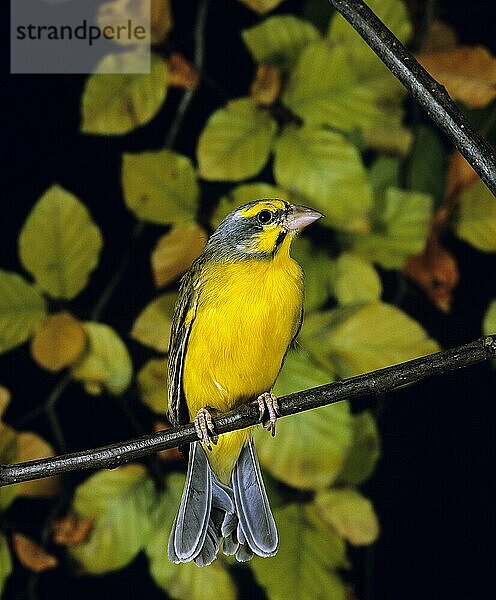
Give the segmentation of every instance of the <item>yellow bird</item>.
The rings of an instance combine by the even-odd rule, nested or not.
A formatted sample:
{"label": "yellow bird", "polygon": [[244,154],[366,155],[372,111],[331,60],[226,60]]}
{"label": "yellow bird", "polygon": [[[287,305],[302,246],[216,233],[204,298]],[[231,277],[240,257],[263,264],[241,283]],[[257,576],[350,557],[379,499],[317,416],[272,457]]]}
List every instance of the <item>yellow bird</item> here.
{"label": "yellow bird", "polygon": [[187,477],[179,509],[170,534],[168,550],[169,559],[176,563],[193,561],[199,566],[209,565],[216,557],[222,542],[224,554],[233,555],[240,561],[250,560],[254,554],[265,557],[275,555],[278,547],[278,533],[269,505],[252,439],[252,428],[216,436],[210,412],[226,412],[243,403],[258,402],[261,422],[266,411],[269,417],[264,425],[274,435],[278,410],[277,399],[270,393],[289,347],[299,331],[303,312],[303,272],[290,255],[290,244],[297,233],[322,216],[320,212],[301,206],[295,206],[278,199],[265,199],[248,203],[230,213],[211,236],[204,250],[183,278],[173,321],[168,366],[168,411],[171,422],[176,425],[194,421],[199,441],[190,444]]}

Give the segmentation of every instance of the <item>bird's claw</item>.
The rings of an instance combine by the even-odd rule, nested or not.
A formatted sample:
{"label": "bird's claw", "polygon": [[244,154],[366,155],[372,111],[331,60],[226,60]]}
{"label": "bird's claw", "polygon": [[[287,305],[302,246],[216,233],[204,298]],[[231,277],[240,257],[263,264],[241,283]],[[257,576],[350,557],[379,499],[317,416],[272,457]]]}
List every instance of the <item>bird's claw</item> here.
{"label": "bird's claw", "polygon": [[215,445],[217,444],[218,437],[215,433],[215,427],[210,412],[205,408],[201,408],[198,412],[194,420],[194,424],[197,435],[200,441],[202,441],[209,450],[212,450],[211,443]]}
{"label": "bird's claw", "polygon": [[[275,436],[277,416],[280,415],[277,397],[273,393],[265,392],[258,397],[256,401],[259,407],[260,419],[265,429],[270,432],[272,436]],[[266,410],[268,414],[268,420],[262,421]]]}

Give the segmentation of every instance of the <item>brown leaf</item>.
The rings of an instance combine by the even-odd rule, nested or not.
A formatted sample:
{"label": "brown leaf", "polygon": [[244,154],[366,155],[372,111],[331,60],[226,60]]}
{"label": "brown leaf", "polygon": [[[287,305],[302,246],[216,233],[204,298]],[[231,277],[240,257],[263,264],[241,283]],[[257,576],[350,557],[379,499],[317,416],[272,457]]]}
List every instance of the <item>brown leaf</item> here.
{"label": "brown leaf", "polygon": [[2,418],[5,412],[10,401],[11,395],[9,390],[3,386],[0,385],[0,419]]}
{"label": "brown leaf", "polygon": [[[160,459],[165,462],[175,462],[181,460],[181,454],[179,449],[180,448],[176,447],[161,451],[160,450],[157,454]],[[154,424],[154,431],[156,432],[169,429],[171,428],[171,425],[165,423],[157,420]]]}
{"label": "brown leaf", "polygon": [[471,166],[460,153],[457,149],[452,155],[449,160],[446,179],[446,188],[445,197],[448,199],[455,199],[478,179],[478,176]]}
{"label": "brown leaf", "polygon": [[265,14],[273,9],[280,4],[283,0],[239,0],[244,4],[254,11],[261,15]]}
{"label": "brown leaf", "polygon": [[36,334],[31,343],[31,353],[35,361],[42,367],[52,372],[57,372],[69,366],[77,360],[84,349],[86,340],[86,335],[82,324],[68,312],[61,312],[56,314],[48,316],[43,326]]}
{"label": "brown leaf", "polygon": [[266,65],[258,65],[256,72],[255,77],[251,85],[250,94],[253,99],[257,104],[265,106],[273,104],[277,99],[279,95],[281,87],[281,77],[279,69],[277,67]]}
{"label": "brown leaf", "polygon": [[208,237],[206,233],[198,224],[189,222],[178,224],[173,226],[170,231],[159,239],[151,257],[152,270],[155,284],[157,288],[163,287],[187,271],[190,267],[193,261],[202,251],[207,241]]}
{"label": "brown leaf", "polygon": [[172,13],[170,4],[170,0],[151,0],[150,12],[151,40],[152,44],[160,43],[167,36],[173,25]]}
{"label": "brown leaf", "polygon": [[482,46],[461,46],[450,50],[418,55],[417,59],[432,76],[446,87],[449,94],[456,100],[460,100],[470,107],[475,108],[483,108],[496,98],[496,57],[492,56],[488,49]]}
{"label": "brown leaf", "polygon": [[69,514],[64,517],[53,522],[52,527],[53,540],[56,544],[70,546],[76,546],[85,542],[94,525],[94,519],[92,518],[81,517],[74,514]]}
{"label": "brown leaf", "polygon": [[423,253],[419,255],[411,257],[405,267],[405,273],[421,287],[429,298],[440,310],[449,311],[452,301],[452,293],[459,280],[459,275],[458,266],[455,258],[442,246],[436,237],[431,236],[428,241],[425,249]]}
{"label": "brown leaf", "polygon": [[19,561],[25,568],[37,573],[40,573],[58,566],[58,562],[57,558],[49,554],[37,543],[21,533],[15,532],[12,536],[12,543],[14,551]]}
{"label": "brown leaf", "polygon": [[194,89],[198,86],[199,80],[198,72],[192,64],[182,55],[176,52],[170,55],[168,60],[169,72],[169,85],[185,89]]}
{"label": "brown leaf", "polygon": [[[17,438],[17,449],[16,462],[24,462],[54,456],[54,450],[52,446],[37,434],[30,432],[19,432]],[[52,477],[29,481],[24,482],[19,484],[19,494],[24,496],[51,497],[55,496],[60,492],[61,480],[60,476],[52,476]]]}
{"label": "brown leaf", "polygon": [[432,23],[427,36],[423,44],[422,53],[427,54],[440,51],[450,50],[457,46],[457,34],[453,27],[447,23],[436,18]]}

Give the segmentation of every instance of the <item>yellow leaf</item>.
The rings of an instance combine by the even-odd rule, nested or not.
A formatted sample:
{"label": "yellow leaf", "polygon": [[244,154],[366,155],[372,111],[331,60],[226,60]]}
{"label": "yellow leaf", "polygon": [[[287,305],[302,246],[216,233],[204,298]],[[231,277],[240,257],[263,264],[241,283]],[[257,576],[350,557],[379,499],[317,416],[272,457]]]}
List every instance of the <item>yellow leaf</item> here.
{"label": "yellow leaf", "polygon": [[11,397],[10,391],[6,388],[4,386],[0,385],[0,420],[3,417],[10,401]]}
{"label": "yellow leaf", "polygon": [[371,502],[360,494],[357,490],[351,488],[325,490],[318,493],[315,499],[316,510],[323,519],[335,527],[338,533],[354,545],[366,545],[375,541],[379,533],[379,525]]}
{"label": "yellow leaf", "polygon": [[250,565],[259,583],[265,588],[267,597],[273,600],[286,600],[290,599],[307,600],[325,599],[334,600],[346,600],[346,588],[335,570],[346,565],[345,545],[336,532],[315,514],[317,509],[313,504],[290,504],[275,510],[274,515],[280,533],[280,546],[277,554],[270,558],[255,557]]}
{"label": "yellow leaf", "polygon": [[496,98],[496,59],[487,48],[480,46],[461,46],[450,50],[418,55],[417,59],[432,76],[446,87],[453,99],[462,101],[471,108],[481,108],[486,106]]}
{"label": "yellow leaf", "polygon": [[151,530],[150,515],[155,499],[153,484],[144,467],[138,464],[129,464],[110,471],[106,470],[98,471],[78,486],[75,492],[72,509],[77,515],[86,519],[92,519],[94,523],[91,532],[84,542],[68,548],[70,556],[77,561],[86,572],[93,574],[100,574],[120,569],[129,563],[145,545]]}
{"label": "yellow leaf", "polygon": [[144,403],[153,411],[160,414],[165,414],[167,411],[167,361],[164,359],[151,359],[142,367],[137,376],[137,380],[141,398]]}
{"label": "yellow leaf", "polygon": [[160,288],[165,286],[187,271],[190,267],[193,261],[201,253],[208,239],[206,232],[197,224],[192,222],[174,225],[169,232],[159,239],[151,257],[152,271],[156,287]]}
{"label": "yellow leaf", "polygon": [[23,343],[34,333],[44,320],[46,312],[46,305],[45,301],[38,291],[17,274],[0,271],[0,353],[11,349]]}
{"label": "yellow leaf", "polygon": [[[36,433],[28,432],[20,432],[17,436],[17,448],[16,463],[29,461],[54,456],[55,453],[53,447]],[[50,497],[56,496],[60,492],[61,486],[61,480],[60,476],[54,476],[52,477],[29,481],[18,484],[18,494],[23,496]]]}
{"label": "yellow leaf", "polygon": [[82,324],[68,312],[63,312],[48,316],[44,324],[38,331],[32,340],[31,347],[31,353],[35,361],[44,368],[52,372],[57,372],[70,365],[77,360],[84,349],[86,339],[86,335]]}
{"label": "yellow leaf", "polygon": [[255,103],[249,98],[239,98],[229,102],[226,107],[215,111],[209,118],[199,138],[197,149],[197,154],[200,175],[207,180],[237,181],[257,175],[261,171],[268,159],[272,143],[277,127],[275,120],[270,116],[268,111],[257,107]]}
{"label": "yellow leaf", "polygon": [[97,68],[97,73],[91,74],[86,83],[82,100],[82,122],[81,129],[83,133],[102,135],[119,135],[128,133],[149,122],[158,112],[166,97],[168,77],[167,64],[163,59],[153,53],[151,57],[150,73],[134,74],[117,74],[119,61],[132,60],[134,53],[128,52],[120,55],[110,54],[105,56]]}
{"label": "yellow leaf", "polygon": [[360,155],[356,147],[341,134],[314,126],[297,127],[287,125],[276,143],[274,166],[274,175],[277,183],[293,194],[299,194],[311,205],[324,213],[323,224],[347,230],[363,230],[363,223],[372,202],[372,193]]}
{"label": "yellow leaf", "polygon": [[459,213],[455,228],[458,236],[480,250],[487,252],[496,252],[496,199],[479,178],[476,183],[469,187],[459,198]]}
{"label": "yellow leaf", "polygon": [[[278,423],[278,431],[276,437],[272,438],[261,428],[256,431],[256,443],[261,465],[276,478],[295,488],[308,490],[324,488],[334,481],[341,470],[352,441],[352,422],[348,404],[344,402],[331,406],[324,407],[298,415],[289,416]],[[276,395],[284,395],[331,382],[332,377],[312,362],[303,350],[289,352],[274,389]]]}
{"label": "yellow leaf", "polygon": [[132,338],[160,352],[167,352],[169,344],[169,340],[171,331],[172,319],[177,298],[177,292],[170,292],[160,296],[146,306],[135,321],[131,333]]}
{"label": "yellow leaf", "polygon": [[255,12],[262,15],[272,10],[280,4],[284,0],[239,0],[248,7]]}
{"label": "yellow leaf", "polygon": [[300,336],[301,343],[324,368],[332,370],[344,378],[375,370],[435,352],[439,349],[437,343],[429,337],[419,323],[394,306],[380,302],[359,306],[346,306],[326,312],[314,312],[305,319]]}
{"label": "yellow leaf", "polygon": [[24,267],[33,275],[37,282],[50,296],[57,298],[72,299],[86,286],[90,274],[97,265],[102,245],[102,237],[100,231],[93,221],[85,205],[72,194],[58,185],[54,185],[44,193],[30,213],[19,236],[19,247],[20,257]]}
{"label": "yellow leaf", "polygon": [[27,569],[36,573],[40,573],[54,568],[58,566],[58,562],[57,558],[47,553],[45,549],[33,540],[18,532],[14,532],[12,536],[12,543],[14,551],[20,563]]}
{"label": "yellow leaf", "polygon": [[381,281],[377,272],[374,268],[371,263],[362,258],[351,253],[343,252],[336,261],[336,271],[334,283],[334,290],[336,298],[340,304],[356,304],[376,301],[380,298],[382,291]]}
{"label": "yellow leaf", "polygon": [[123,155],[122,172],[122,181],[125,202],[129,209],[140,219],[160,224],[176,223],[191,220],[195,215],[199,194],[199,188],[193,166],[189,158],[169,150],[162,150]]}
{"label": "yellow leaf", "polygon": [[496,298],[490,304],[487,309],[484,317],[483,324],[483,331],[484,335],[492,335],[496,334]]}
{"label": "yellow leaf", "polygon": [[127,348],[116,332],[107,325],[95,322],[85,322],[84,327],[88,340],[87,350],[80,359],[72,368],[72,375],[77,380],[82,381],[87,392],[96,395],[101,394],[105,387],[111,395],[120,395],[128,388],[132,375],[132,363]]}

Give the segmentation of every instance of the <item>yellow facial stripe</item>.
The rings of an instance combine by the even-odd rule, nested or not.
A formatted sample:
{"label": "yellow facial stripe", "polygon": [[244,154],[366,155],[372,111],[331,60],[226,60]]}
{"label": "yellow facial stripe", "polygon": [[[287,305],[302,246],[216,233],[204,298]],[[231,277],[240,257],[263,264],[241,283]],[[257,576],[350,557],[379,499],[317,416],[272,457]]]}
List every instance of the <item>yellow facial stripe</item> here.
{"label": "yellow facial stripe", "polygon": [[240,213],[243,217],[250,218],[255,216],[263,210],[268,210],[272,212],[279,210],[284,210],[286,206],[282,200],[276,199],[273,199],[265,201],[261,201],[254,205],[241,211]]}

